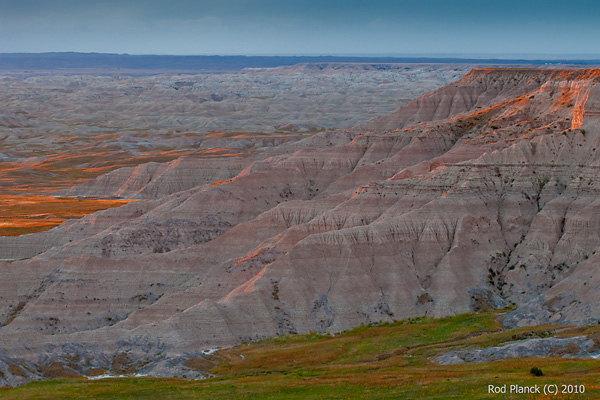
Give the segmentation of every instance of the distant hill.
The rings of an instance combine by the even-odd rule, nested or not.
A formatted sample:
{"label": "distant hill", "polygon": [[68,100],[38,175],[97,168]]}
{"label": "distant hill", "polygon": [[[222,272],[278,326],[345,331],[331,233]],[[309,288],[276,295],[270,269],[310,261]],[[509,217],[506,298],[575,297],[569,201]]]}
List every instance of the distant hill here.
{"label": "distant hill", "polygon": [[7,71],[32,71],[98,69],[116,70],[145,72],[166,71],[193,72],[207,72],[232,71],[247,68],[267,68],[293,65],[301,63],[329,62],[352,63],[462,63],[473,64],[518,65],[529,64],[534,65],[555,64],[578,65],[591,65],[600,64],[600,60],[540,60],[506,59],[431,58],[423,57],[356,57],[334,56],[186,56],[110,54],[65,52],[63,53],[10,53],[0,54],[0,70]]}

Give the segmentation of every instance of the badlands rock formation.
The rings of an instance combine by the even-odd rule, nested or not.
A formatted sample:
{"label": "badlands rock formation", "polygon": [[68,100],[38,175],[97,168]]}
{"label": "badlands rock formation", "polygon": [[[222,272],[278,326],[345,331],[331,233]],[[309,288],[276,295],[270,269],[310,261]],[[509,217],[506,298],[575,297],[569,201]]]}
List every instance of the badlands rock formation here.
{"label": "badlands rock formation", "polygon": [[24,79],[8,76],[0,78],[0,182],[14,191],[55,191],[57,187],[71,187],[76,179],[96,177],[122,166],[135,166],[152,161],[165,162],[186,155],[209,157],[217,155],[243,155],[303,138],[326,129],[348,127],[394,110],[401,105],[425,92],[438,88],[463,76],[469,69],[468,65],[384,64],[322,64],[256,69],[192,75],[162,75],[139,77],[123,75],[101,76],[34,76]]}
{"label": "badlands rock formation", "polygon": [[[73,189],[73,193],[133,197],[141,200],[68,222],[50,231],[21,238],[44,244],[32,259],[0,263],[0,280],[13,284],[0,286],[0,369],[5,383],[13,384],[58,369],[64,373],[92,374],[101,371],[173,373],[172,367],[187,357],[209,349],[280,334],[315,331],[336,332],[366,323],[427,315],[435,317],[504,306],[514,301],[519,307],[504,320],[510,326],[551,322],[590,324],[600,320],[597,304],[600,279],[597,273],[600,221],[597,211],[600,161],[600,70],[478,69],[453,84],[424,95],[386,117],[378,118],[356,129],[328,131],[251,158],[224,158],[218,161],[189,157],[164,165],[154,164],[119,170]],[[1,247],[5,258],[20,253],[7,242]]]}

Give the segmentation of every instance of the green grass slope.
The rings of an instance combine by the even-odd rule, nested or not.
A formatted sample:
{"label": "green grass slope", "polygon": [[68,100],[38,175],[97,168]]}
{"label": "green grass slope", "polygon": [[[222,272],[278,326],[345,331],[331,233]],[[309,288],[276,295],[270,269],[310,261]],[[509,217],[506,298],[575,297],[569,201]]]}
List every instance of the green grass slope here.
{"label": "green grass slope", "polygon": [[[457,365],[438,365],[431,359],[435,356],[453,350],[500,345],[506,342],[530,337],[573,336],[600,332],[598,327],[579,328],[559,326],[542,326],[504,330],[497,321],[498,311],[438,319],[424,318],[374,326],[365,326],[334,336],[316,334],[284,336],[222,350],[205,358],[189,359],[186,366],[210,372],[217,377],[199,381],[151,378],[116,378],[92,381],[81,379],[58,380],[32,383],[18,388],[0,390],[0,399],[286,399],[484,399],[489,398],[518,399],[600,399],[600,361],[592,359],[532,358]],[[499,395],[488,393],[488,385],[506,385],[509,393],[510,385],[531,386],[557,385],[560,393],[563,385],[577,385],[577,389],[585,388],[585,393],[561,393],[555,395],[508,393]],[[543,376],[534,376],[529,371],[534,366],[543,370]]]}

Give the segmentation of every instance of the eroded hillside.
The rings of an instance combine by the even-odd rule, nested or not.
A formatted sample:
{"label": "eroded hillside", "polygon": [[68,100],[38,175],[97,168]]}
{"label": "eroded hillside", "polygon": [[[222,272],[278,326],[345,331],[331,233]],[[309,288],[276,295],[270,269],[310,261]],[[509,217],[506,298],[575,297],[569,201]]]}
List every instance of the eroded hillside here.
{"label": "eroded hillside", "polygon": [[507,326],[550,323],[592,324],[600,320],[596,250],[600,244],[598,206],[600,147],[600,70],[481,69],[472,71],[459,81],[422,96],[393,113],[352,129],[328,131],[278,148],[256,160],[221,158],[218,168],[214,160],[192,158],[119,170],[72,190],[77,194],[120,195],[142,199],[117,208],[99,212],[40,234],[2,239],[2,258],[31,259],[1,263],[1,280],[16,283],[0,287],[2,358],[21,359],[41,366],[71,354],[77,361],[69,368],[84,373],[97,357],[125,357],[131,371],[140,370],[152,360],[154,373],[172,373],[165,358],[172,360],[204,350],[286,333],[336,332],[362,324],[427,315],[435,317],[502,307],[514,301],[519,307],[504,319]]}
{"label": "eroded hillside", "polygon": [[326,129],[348,127],[394,110],[401,105],[423,93],[440,87],[464,75],[468,70],[468,65],[334,64],[323,64],[184,75],[129,76],[125,73],[108,76],[78,75],[33,76],[22,78],[0,75],[0,184],[12,192],[51,192],[106,173],[122,166],[134,166],[152,161],[166,162],[187,154],[196,157],[233,156],[246,156],[260,149],[295,141]]}

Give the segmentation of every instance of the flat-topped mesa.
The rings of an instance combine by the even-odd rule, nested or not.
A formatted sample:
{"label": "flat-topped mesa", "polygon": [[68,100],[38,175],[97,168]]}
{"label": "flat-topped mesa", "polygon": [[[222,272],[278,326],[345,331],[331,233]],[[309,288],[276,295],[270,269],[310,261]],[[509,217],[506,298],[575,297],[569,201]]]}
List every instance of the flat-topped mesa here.
{"label": "flat-topped mesa", "polygon": [[573,80],[583,80],[594,79],[600,77],[600,69],[596,68],[547,69],[530,68],[474,68],[462,78],[449,86],[454,85],[465,86],[475,82],[480,84],[486,82],[501,85],[509,85],[522,84],[536,79],[538,84],[553,80],[560,80],[564,81]]}
{"label": "flat-topped mesa", "polygon": [[568,108],[575,106],[569,112],[575,114],[573,128],[579,127],[584,103],[587,99],[587,91],[600,80],[600,69],[543,69],[521,68],[484,68],[472,70],[462,78],[455,82],[437,90],[423,95],[389,115],[376,118],[359,126],[363,130],[390,130],[401,129],[424,122],[441,121],[451,117],[486,108],[527,95],[533,96],[540,90],[548,93],[556,107],[564,106]]}

